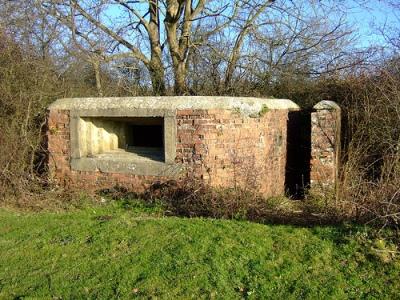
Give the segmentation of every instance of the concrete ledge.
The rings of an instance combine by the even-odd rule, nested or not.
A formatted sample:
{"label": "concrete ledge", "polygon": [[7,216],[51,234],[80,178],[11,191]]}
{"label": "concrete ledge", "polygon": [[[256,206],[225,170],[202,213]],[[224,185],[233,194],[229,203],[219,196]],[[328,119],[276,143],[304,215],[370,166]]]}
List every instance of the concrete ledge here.
{"label": "concrete ledge", "polygon": [[162,162],[123,157],[123,158],[109,156],[107,157],[86,157],[77,159],[75,158],[71,159],[71,166],[72,170],[80,171],[93,172],[98,171],[104,173],[121,173],[146,176],[175,177],[179,175],[182,170],[182,166],[178,164],[169,164]]}

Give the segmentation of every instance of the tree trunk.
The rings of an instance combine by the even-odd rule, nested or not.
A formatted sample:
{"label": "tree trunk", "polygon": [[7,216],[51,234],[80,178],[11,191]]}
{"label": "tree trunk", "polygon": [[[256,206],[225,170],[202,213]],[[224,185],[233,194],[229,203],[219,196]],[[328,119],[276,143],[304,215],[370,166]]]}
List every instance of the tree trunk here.
{"label": "tree trunk", "polygon": [[97,61],[92,61],[92,65],[94,70],[95,75],[96,87],[98,95],[98,96],[103,97],[103,92],[101,80],[100,65],[101,64]]}
{"label": "tree trunk", "polygon": [[150,42],[151,59],[148,67],[152,81],[153,95],[165,95],[166,93],[164,66],[162,60],[162,47],[160,41],[160,30],[159,9],[159,5],[158,0],[154,1],[149,1],[149,7],[150,19],[146,29],[148,33]]}
{"label": "tree trunk", "polygon": [[152,56],[150,63],[148,67],[150,73],[152,84],[153,94],[158,96],[162,96],[166,94],[165,79],[164,72],[164,68],[161,59],[160,59],[155,56],[153,58]]}
{"label": "tree trunk", "polygon": [[268,0],[254,9],[249,15],[244,26],[239,33],[235,40],[235,43],[230,57],[225,75],[225,83],[224,81],[225,90],[228,91],[232,88],[232,82],[235,70],[238,62],[240,58],[240,53],[246,37],[250,30],[254,25],[255,22],[259,16],[269,5],[276,0]]}
{"label": "tree trunk", "polygon": [[175,78],[174,91],[176,95],[183,95],[187,94],[187,87],[185,79],[186,79],[186,63],[181,61],[180,61],[176,63],[176,66],[174,62],[174,76]]}
{"label": "tree trunk", "polygon": [[[192,9],[192,0],[182,1],[175,1],[170,2],[166,12],[166,16],[164,22],[166,30],[168,44],[172,61],[174,73],[174,91],[176,95],[183,95],[187,94],[188,90],[186,83],[186,66],[189,49],[189,43],[193,19],[197,15],[204,5],[204,1],[200,0],[195,10]],[[181,25],[180,23],[180,19],[183,14],[183,20]],[[180,30],[180,34],[178,34],[178,30]]]}
{"label": "tree trunk", "polygon": [[225,86],[225,91],[229,91],[231,88],[232,81],[235,69],[240,58],[240,53],[244,40],[245,35],[247,34],[248,28],[245,28],[245,29],[241,31],[236,40],[232,52],[231,56],[229,60],[227,70],[226,70],[224,86]]}

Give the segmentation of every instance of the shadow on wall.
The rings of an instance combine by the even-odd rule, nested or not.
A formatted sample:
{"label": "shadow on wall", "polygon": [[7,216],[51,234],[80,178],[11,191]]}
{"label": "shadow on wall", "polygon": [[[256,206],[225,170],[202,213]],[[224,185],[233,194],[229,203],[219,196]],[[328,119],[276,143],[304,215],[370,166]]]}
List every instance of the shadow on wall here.
{"label": "shadow on wall", "polygon": [[306,189],[310,186],[310,170],[311,148],[311,110],[302,110],[300,111],[291,111],[288,116],[287,139],[287,156],[285,180],[285,189],[288,196],[294,199],[304,199]]}

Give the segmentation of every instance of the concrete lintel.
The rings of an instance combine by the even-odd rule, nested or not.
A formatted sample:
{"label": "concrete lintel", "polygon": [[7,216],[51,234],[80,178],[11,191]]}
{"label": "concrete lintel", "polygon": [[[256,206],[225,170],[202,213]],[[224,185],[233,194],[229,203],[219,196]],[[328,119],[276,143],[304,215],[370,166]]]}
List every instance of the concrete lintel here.
{"label": "concrete lintel", "polygon": [[114,108],[107,108],[103,109],[71,109],[71,116],[90,117],[175,117],[177,111],[173,109],[160,109],[138,108],[134,109]]}

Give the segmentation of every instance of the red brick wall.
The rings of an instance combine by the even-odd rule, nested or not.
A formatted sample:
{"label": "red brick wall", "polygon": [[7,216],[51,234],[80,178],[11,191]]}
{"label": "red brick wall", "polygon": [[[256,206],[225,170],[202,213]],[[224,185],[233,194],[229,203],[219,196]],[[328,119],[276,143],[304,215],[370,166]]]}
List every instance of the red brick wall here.
{"label": "red brick wall", "polygon": [[65,111],[51,110],[48,114],[48,133],[47,135],[48,139],[49,161],[49,170],[52,178],[56,180],[60,183],[64,185],[68,182],[68,176],[70,172],[70,167],[69,163],[70,159],[70,129],[69,125],[70,121],[69,115],[69,111]]}
{"label": "red brick wall", "polygon": [[[286,138],[287,110],[272,110],[266,113],[261,117],[254,118],[241,116],[238,112],[218,110],[182,110],[177,112],[177,153],[176,162],[185,165],[186,175],[201,179],[213,186],[231,187],[237,185],[245,188],[256,189],[268,196],[280,195],[284,193],[286,154]],[[64,186],[91,189],[97,189],[109,187],[119,184],[138,191],[142,191],[155,181],[169,179],[152,176],[142,176],[125,174],[75,171],[70,169],[70,146],[69,111],[49,111],[48,128],[49,167],[51,176],[55,181]]]}
{"label": "red brick wall", "polygon": [[244,188],[256,189],[268,196],[279,195],[284,193],[286,154],[286,135],[287,111],[280,110],[270,111],[261,117],[254,118],[242,116],[238,113],[230,111],[212,110],[190,111],[177,111],[177,162],[184,163],[189,171],[197,178],[201,178],[211,185],[229,187],[238,185]]}

